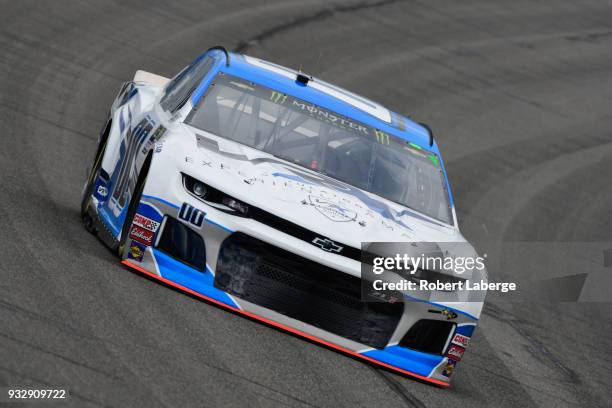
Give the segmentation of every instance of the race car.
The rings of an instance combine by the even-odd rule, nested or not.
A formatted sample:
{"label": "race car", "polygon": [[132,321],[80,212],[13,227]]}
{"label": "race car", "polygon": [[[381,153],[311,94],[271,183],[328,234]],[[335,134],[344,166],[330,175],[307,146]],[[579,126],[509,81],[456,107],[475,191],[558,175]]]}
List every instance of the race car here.
{"label": "race car", "polygon": [[414,298],[404,293],[397,298],[372,301],[363,298],[362,244],[368,242],[466,242],[458,228],[453,199],[439,149],[429,128],[363,97],[303,73],[253,57],[230,52],[219,46],[207,50],[171,79],[140,70],[121,87],[100,134],[97,151],[82,193],[81,214],[85,227],[119,255],[122,264],[210,302],[392,370],[445,388],[474,331],[483,302],[464,300],[448,302]]}

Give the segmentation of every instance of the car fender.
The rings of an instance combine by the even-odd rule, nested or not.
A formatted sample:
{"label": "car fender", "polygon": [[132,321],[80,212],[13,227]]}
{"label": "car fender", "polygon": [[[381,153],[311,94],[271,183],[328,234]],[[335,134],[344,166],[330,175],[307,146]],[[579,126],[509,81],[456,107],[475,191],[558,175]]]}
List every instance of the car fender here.
{"label": "car fender", "polygon": [[139,81],[130,81],[123,84],[112,105],[110,113],[110,127],[106,149],[102,162],[100,176],[98,182],[106,193],[105,197],[98,197],[98,210],[104,221],[115,237],[119,239],[120,232],[136,181],[147,154],[154,144],[155,139],[159,139],[165,130],[160,124],[160,120],[156,116],[153,109],[162,91],[161,83],[163,78],[140,70],[134,77]]}

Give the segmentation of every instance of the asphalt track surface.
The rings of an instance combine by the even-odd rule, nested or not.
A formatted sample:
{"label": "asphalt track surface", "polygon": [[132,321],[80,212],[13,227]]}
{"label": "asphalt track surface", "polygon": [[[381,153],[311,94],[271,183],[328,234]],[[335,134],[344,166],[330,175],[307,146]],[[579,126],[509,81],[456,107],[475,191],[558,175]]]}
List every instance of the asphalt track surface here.
{"label": "asphalt track surface", "polygon": [[462,232],[478,246],[528,241],[594,242],[612,240],[612,5],[594,1],[489,2],[317,1],[187,1],[163,3],[143,1],[0,1],[0,219],[0,385],[68,387],[72,406],[357,407],[611,406],[612,402],[612,307],[611,303],[491,304],[486,307],[476,335],[448,390],[436,388],[380,369],[197,300],[127,270],[79,223],[79,197],[86,170],[95,150],[97,135],[119,86],[140,68],[169,77],[207,47],[220,44],[306,71],[384,103],[391,108],[429,123],[435,130],[455,194]]}

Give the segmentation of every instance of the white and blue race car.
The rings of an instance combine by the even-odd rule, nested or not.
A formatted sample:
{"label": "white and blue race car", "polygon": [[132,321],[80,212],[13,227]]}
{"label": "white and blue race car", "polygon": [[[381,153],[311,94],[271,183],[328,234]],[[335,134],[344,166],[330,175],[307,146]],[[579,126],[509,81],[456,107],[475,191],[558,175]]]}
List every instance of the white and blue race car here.
{"label": "white and blue race car", "polygon": [[211,302],[323,344],[405,374],[445,387],[456,364],[460,361],[479,318],[482,302],[453,302],[449,304],[409,299],[370,303],[362,299],[361,246],[365,242],[466,242],[458,228],[452,197],[440,153],[429,129],[376,103],[310,76],[249,56],[226,52],[222,47],[212,47],[171,79],[138,70],[133,80],[124,84],[111,108],[109,118],[100,135],[97,153],[83,192],[82,217],[86,228],[119,254],[123,264]]}

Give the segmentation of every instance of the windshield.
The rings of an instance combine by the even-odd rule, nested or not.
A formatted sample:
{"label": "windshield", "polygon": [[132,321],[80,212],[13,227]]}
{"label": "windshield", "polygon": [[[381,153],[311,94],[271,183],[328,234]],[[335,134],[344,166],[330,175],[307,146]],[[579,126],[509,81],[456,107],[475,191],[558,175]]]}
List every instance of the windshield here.
{"label": "windshield", "polygon": [[319,172],[410,208],[448,224],[453,224],[445,181],[438,156],[434,153],[374,128],[284,93],[226,74],[220,73],[186,119],[186,123],[217,135],[266,152],[283,159]]}

